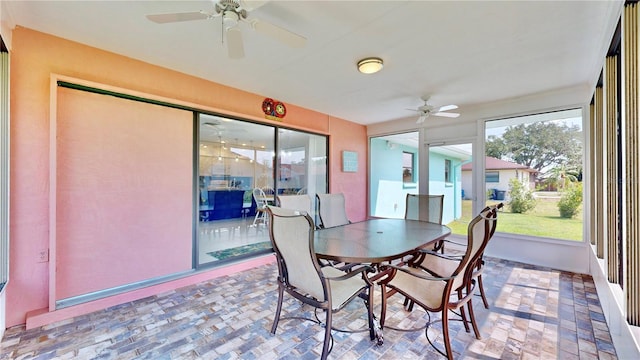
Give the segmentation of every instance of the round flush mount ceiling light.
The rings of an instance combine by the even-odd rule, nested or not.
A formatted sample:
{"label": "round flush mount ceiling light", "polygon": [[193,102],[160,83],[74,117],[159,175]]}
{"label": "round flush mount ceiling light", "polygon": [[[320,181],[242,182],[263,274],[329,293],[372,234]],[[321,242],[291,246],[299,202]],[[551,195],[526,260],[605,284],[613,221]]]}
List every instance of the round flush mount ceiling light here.
{"label": "round flush mount ceiling light", "polygon": [[379,71],[383,68],[383,62],[381,58],[370,57],[372,58],[367,58],[360,60],[357,64],[358,69],[361,73],[366,74],[371,74],[375,73]]}

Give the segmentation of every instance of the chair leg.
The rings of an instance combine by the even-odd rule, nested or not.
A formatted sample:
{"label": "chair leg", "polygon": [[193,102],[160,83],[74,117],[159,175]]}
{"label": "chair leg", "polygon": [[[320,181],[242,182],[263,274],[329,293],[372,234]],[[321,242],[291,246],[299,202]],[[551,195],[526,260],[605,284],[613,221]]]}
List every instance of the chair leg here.
{"label": "chair leg", "polygon": [[453,355],[450,340],[448,321],[448,310],[449,309],[445,308],[442,311],[442,319],[443,341],[445,346],[446,354],[446,355],[449,360],[453,360]]}
{"label": "chair leg", "polygon": [[[469,333],[470,331],[469,325],[469,321],[467,319],[465,311],[464,306],[462,306],[458,309],[460,309],[460,315],[462,319],[463,324],[466,332]],[[458,290],[457,292],[458,294],[458,298],[462,300],[463,296],[462,290]]]}
{"label": "chair leg", "polygon": [[386,287],[385,285],[381,285],[381,307],[380,322],[380,326],[383,330],[386,317],[387,298],[386,291]]}
{"label": "chair leg", "polygon": [[434,244],[433,251],[436,252],[440,251],[440,252],[444,254],[444,242],[443,240],[439,240]]}
{"label": "chair leg", "polygon": [[468,299],[470,300],[467,303],[467,305],[472,326],[477,339],[480,340],[481,336],[476,322],[472,304],[472,299]]}
{"label": "chair leg", "polygon": [[370,286],[368,290],[368,300],[366,306],[367,306],[368,316],[370,335],[370,339],[373,340],[375,339],[376,335],[374,327],[374,323],[373,306],[374,295],[373,286]]}
{"label": "chair leg", "polygon": [[487,309],[489,309],[489,305],[487,300],[484,288],[482,279],[482,275],[480,273],[477,278],[481,297],[483,301],[484,307]]}
{"label": "chair leg", "polygon": [[274,320],[271,331],[272,334],[275,334],[278,324],[280,317],[282,306],[284,293],[284,289],[280,283],[278,286],[278,299],[276,311]]}
{"label": "chair leg", "polygon": [[412,300],[411,300],[407,297],[405,297],[405,299],[403,303],[404,309],[410,312],[413,310],[413,306],[414,304]]}
{"label": "chair leg", "polygon": [[331,340],[332,313],[331,306],[329,306],[329,308],[325,310],[326,312],[326,316],[325,333],[323,347],[321,356],[321,360],[326,360],[328,356],[329,352],[329,348]]}

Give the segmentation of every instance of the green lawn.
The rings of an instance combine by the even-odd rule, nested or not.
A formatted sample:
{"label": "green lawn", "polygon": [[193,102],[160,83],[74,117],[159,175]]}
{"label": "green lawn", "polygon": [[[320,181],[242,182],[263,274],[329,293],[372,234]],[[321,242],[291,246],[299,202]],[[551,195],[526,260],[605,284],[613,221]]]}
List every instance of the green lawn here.
{"label": "green lawn", "polygon": [[[581,210],[575,218],[569,219],[561,218],[557,206],[558,199],[537,199],[536,207],[532,210],[524,214],[511,213],[508,204],[498,215],[498,224],[497,231],[501,232],[571,240],[582,241],[582,212]],[[462,218],[447,224],[452,230],[453,234],[459,234],[466,235],[468,223],[472,219],[471,200],[462,200],[463,205]],[[488,200],[488,204],[495,203]]]}

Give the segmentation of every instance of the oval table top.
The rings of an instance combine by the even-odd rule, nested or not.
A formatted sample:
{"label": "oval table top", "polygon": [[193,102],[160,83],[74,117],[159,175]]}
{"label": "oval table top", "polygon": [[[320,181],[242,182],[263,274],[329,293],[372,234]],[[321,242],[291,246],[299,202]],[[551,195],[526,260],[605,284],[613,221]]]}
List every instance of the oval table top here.
{"label": "oval table top", "polygon": [[451,231],[447,226],[423,221],[399,219],[372,219],[366,221],[358,222],[336,227],[317,230],[315,232],[314,244],[317,257],[323,259],[351,263],[380,263],[401,258],[412,253],[417,249],[425,247],[450,235]]}

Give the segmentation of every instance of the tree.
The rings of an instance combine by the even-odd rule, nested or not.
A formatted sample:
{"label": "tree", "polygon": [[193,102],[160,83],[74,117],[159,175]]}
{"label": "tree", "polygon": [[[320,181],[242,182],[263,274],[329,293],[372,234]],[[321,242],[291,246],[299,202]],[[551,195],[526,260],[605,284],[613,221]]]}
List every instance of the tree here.
{"label": "tree", "polygon": [[565,164],[561,164],[554,167],[550,170],[547,173],[546,179],[550,182],[554,183],[559,191],[563,191],[570,183],[577,182],[580,175],[578,171],[574,169],[569,169]]}
{"label": "tree", "polygon": [[494,135],[489,135],[486,144],[485,149],[486,155],[494,158],[501,159],[507,156],[508,152],[507,146],[502,138]]}
{"label": "tree", "polygon": [[566,169],[570,169],[577,172],[581,172],[581,164],[582,144],[580,140],[581,129],[576,125],[572,126],[550,122],[537,122],[529,124],[521,124],[508,127],[501,137],[489,136],[486,143],[487,155],[525,165],[538,171],[538,177],[544,178],[547,171],[555,167],[562,166]]}

